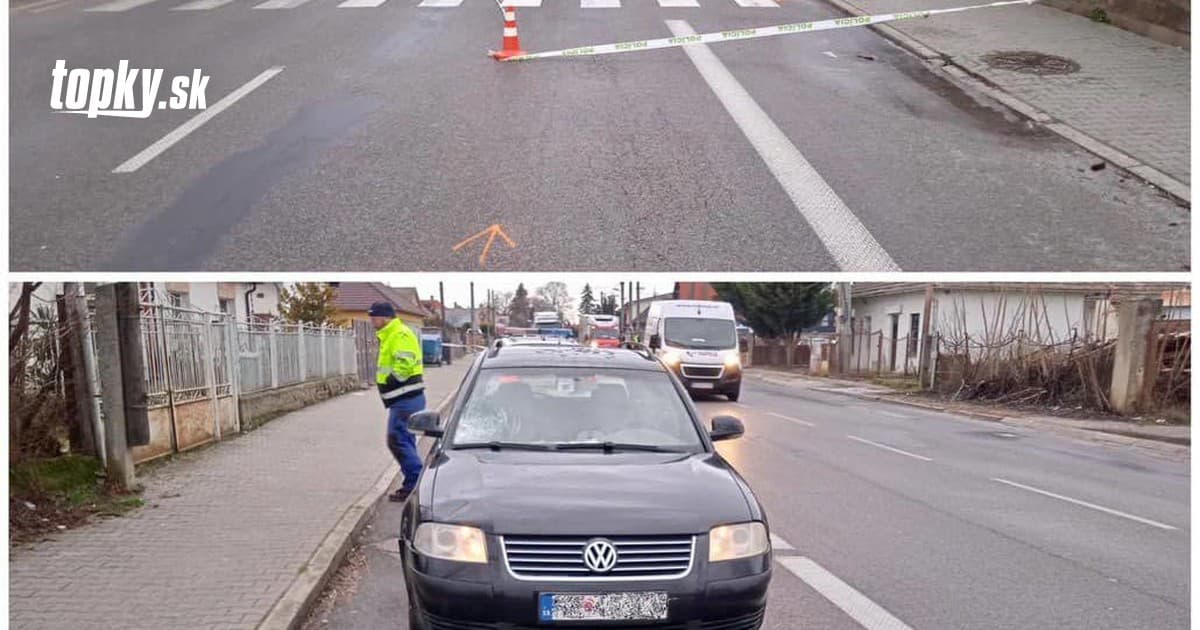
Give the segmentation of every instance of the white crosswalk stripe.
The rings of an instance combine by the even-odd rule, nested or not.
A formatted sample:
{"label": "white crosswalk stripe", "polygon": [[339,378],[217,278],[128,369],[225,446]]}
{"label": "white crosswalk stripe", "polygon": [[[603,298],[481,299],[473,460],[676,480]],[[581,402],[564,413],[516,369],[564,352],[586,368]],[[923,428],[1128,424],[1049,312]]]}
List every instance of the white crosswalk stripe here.
{"label": "white crosswalk stripe", "polygon": [[594,8],[620,8],[621,5],[620,0],[580,0],[580,4],[581,8],[589,9]]}
{"label": "white crosswalk stripe", "polygon": [[511,7],[520,8],[525,7],[534,8],[542,6],[542,0],[502,0],[502,4],[507,7]]}
{"label": "white crosswalk stripe", "polygon": [[779,4],[774,0],[733,0],[741,7],[771,7],[778,8]]}
{"label": "white crosswalk stripe", "polygon": [[387,0],[346,0],[337,5],[337,8],[372,8],[377,7],[384,3]]}
{"label": "white crosswalk stripe", "polygon": [[657,0],[660,7],[668,8],[685,7],[700,7],[698,0]]}
{"label": "white crosswalk stripe", "polygon": [[463,0],[422,0],[418,6],[418,7],[437,8],[444,8],[457,7],[462,4]]}
{"label": "white crosswalk stripe", "polygon": [[194,0],[173,8],[171,10],[180,11],[191,11],[210,10],[233,2],[235,0]]}
{"label": "white crosswalk stripe", "polygon": [[311,0],[268,0],[252,7],[255,9],[264,9],[268,10],[283,9],[290,9],[295,8],[304,4]]}
{"label": "white crosswalk stripe", "polygon": [[156,1],[154,0],[114,0],[114,1],[85,9],[85,11],[94,12],[122,12]]}

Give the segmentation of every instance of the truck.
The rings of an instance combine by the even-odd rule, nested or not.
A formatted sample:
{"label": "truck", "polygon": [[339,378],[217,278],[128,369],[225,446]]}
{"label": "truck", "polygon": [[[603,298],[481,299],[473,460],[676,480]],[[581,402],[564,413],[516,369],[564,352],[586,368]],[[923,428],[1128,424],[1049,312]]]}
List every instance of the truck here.
{"label": "truck", "polygon": [[647,312],[643,338],[651,352],[678,377],[689,393],[721,394],[736,402],[740,395],[742,372],[736,328],[737,323],[732,305],[726,302],[694,300],[666,300],[652,302]]}
{"label": "truck", "polygon": [[558,313],[554,311],[539,311],[533,313],[533,324],[535,328],[563,328],[561,319]]}
{"label": "truck", "polygon": [[616,315],[606,314],[589,314],[581,316],[582,326],[581,336],[584,344],[594,347],[619,347],[621,342],[619,320]]}

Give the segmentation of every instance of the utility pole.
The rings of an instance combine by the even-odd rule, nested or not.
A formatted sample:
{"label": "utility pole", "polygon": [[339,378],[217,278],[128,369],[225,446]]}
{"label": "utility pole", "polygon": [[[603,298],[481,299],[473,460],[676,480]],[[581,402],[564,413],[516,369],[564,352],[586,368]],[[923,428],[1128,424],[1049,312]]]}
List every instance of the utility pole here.
{"label": "utility pole", "polygon": [[927,382],[931,388],[933,383],[932,372],[932,355],[935,350],[933,346],[933,341],[930,337],[931,327],[932,305],[934,298],[934,283],[928,283],[925,288],[925,296],[920,334],[918,369],[918,383],[920,388],[924,388]]}
{"label": "utility pole", "polygon": [[93,406],[94,401],[91,389],[92,374],[90,362],[85,359],[85,349],[90,342],[84,331],[79,309],[79,283],[64,283],[64,294],[62,298],[61,318],[66,334],[63,338],[67,361],[63,363],[70,369],[65,370],[72,404],[71,411],[73,418],[70,429],[71,449],[77,452],[99,457],[102,450],[98,445],[94,429]]}
{"label": "utility pole", "polygon": [[96,342],[102,391],[104,418],[104,446],[107,478],[120,489],[131,490],[135,488],[134,466],[127,442],[127,438],[120,340],[118,326],[118,305],[116,284],[103,284],[96,287]]}
{"label": "utility pole", "polygon": [[619,336],[623,342],[624,338],[626,324],[625,303],[626,305],[625,288],[625,281],[620,281],[620,297],[621,301],[618,309],[619,317]]}
{"label": "utility pole", "polygon": [[852,329],[852,284],[847,282],[837,283],[837,292],[839,303],[839,312],[837,320],[837,330],[838,346],[836,355],[837,363],[837,372],[844,373],[851,361],[852,354],[851,350],[853,333]]}
{"label": "utility pole", "polygon": [[[444,296],[444,289],[443,282],[439,280],[439,301],[441,313],[441,337],[444,343],[449,341],[446,329],[445,303]],[[448,348],[443,348],[443,359],[446,364],[450,364],[452,354]]]}
{"label": "utility pole", "polygon": [[470,325],[468,343],[470,338],[474,336],[476,328],[475,300],[474,291],[474,283],[473,281],[469,283],[470,289]]}

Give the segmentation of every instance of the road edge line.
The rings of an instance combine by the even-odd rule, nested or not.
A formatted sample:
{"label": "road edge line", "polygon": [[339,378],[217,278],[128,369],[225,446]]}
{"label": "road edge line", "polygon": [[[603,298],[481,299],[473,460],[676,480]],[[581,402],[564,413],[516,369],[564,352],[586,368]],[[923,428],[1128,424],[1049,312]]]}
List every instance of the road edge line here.
{"label": "road edge line", "polygon": [[[887,39],[926,62],[932,69],[953,82],[970,83],[972,88],[977,89],[1016,113],[1044,127],[1064,139],[1108,162],[1121,171],[1136,179],[1154,187],[1166,196],[1179,203],[1185,204],[1190,213],[1190,186],[1152,166],[1134,158],[1077,128],[1056,119],[1039,108],[1000,88],[969,68],[958,63],[948,54],[939,51],[889,24],[870,24],[866,27],[872,29]],[[823,0],[839,10],[854,17],[870,14],[846,0]]]}
{"label": "road edge line", "polygon": [[[342,515],[317,548],[309,557],[301,571],[262,619],[256,626],[256,630],[293,630],[301,625],[331,577],[341,565],[353,539],[360,533],[377,509],[380,502],[401,472],[398,464],[393,460],[372,486],[355,501]],[[445,395],[435,408],[442,412],[458,388],[456,383],[453,389]]]}

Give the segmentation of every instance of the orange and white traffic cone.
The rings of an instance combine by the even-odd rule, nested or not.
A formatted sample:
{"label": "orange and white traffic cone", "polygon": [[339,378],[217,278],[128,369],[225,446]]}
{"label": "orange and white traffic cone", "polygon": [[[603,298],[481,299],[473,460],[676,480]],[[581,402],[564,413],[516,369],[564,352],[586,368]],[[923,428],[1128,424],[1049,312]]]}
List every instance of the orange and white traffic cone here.
{"label": "orange and white traffic cone", "polygon": [[516,18],[516,10],[512,7],[502,7],[504,19],[504,25],[502,41],[502,49],[499,51],[489,51],[490,56],[498,60],[502,60],[526,54],[520,47]]}

